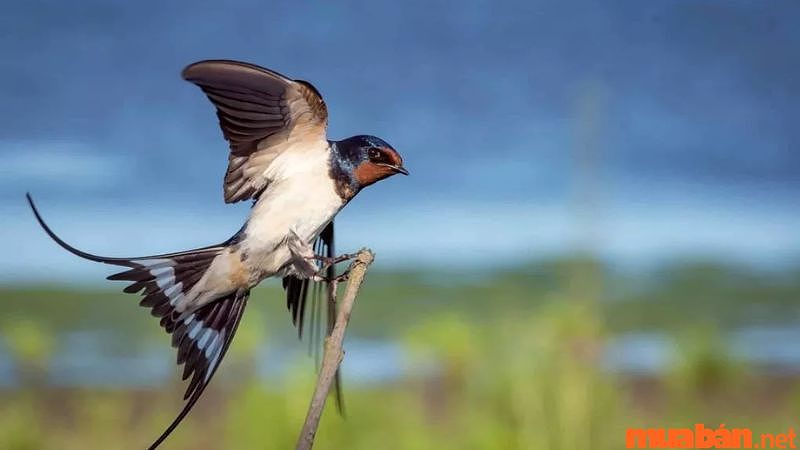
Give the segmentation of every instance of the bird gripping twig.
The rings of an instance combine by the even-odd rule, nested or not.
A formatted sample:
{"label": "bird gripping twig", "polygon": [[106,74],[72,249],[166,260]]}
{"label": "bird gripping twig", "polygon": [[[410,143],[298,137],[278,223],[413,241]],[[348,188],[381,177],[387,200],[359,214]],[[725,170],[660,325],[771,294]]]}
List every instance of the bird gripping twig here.
{"label": "bird gripping twig", "polygon": [[350,267],[348,282],[342,301],[338,305],[338,310],[334,328],[325,341],[322,365],[303,427],[297,441],[296,450],[308,450],[312,448],[315,436],[328,394],[339,366],[344,356],[343,341],[345,333],[357,295],[363,282],[368,268],[375,258],[371,250],[364,248],[359,251]]}

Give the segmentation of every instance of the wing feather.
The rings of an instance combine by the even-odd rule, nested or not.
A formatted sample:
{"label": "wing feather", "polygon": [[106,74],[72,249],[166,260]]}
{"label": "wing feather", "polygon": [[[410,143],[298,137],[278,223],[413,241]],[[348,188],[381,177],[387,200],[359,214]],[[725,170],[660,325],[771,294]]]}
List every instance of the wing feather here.
{"label": "wing feather", "polygon": [[[229,203],[257,197],[271,180],[267,176],[271,164],[279,154],[307,144],[326,142],[327,108],[319,92],[310,83],[300,80],[292,80],[272,70],[242,62],[222,60],[208,60],[189,65],[183,72],[183,78],[199,86],[216,108],[220,127],[230,147],[229,165],[224,178],[224,199]],[[292,145],[286,145],[291,139]]]}
{"label": "wing feather", "polygon": [[[283,278],[283,283],[287,296],[287,307],[290,312],[293,324],[297,327],[298,338],[302,339],[304,331],[308,327],[309,335],[309,345],[313,346],[316,358],[320,347],[322,334],[318,328],[324,306],[326,313],[326,322],[325,335],[329,337],[333,330],[336,319],[336,302],[333,284],[327,282],[319,283],[315,282],[313,287],[309,288],[310,280],[291,275]],[[316,254],[331,258],[335,256],[334,235],[334,226],[332,220],[323,230],[314,245]],[[337,369],[334,388],[334,393],[338,410],[343,414],[344,410],[341,382],[340,370]],[[305,323],[306,307],[309,292],[311,292],[310,324],[306,327]],[[328,280],[333,279],[336,275],[334,266],[328,266],[325,276]],[[321,298],[324,292],[325,301]]]}

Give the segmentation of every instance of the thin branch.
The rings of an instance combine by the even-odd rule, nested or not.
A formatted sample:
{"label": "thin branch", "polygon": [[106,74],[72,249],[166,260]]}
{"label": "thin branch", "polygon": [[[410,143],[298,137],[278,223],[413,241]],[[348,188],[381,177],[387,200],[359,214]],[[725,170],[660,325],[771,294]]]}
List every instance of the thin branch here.
{"label": "thin branch", "polygon": [[338,312],[334,328],[330,335],[325,340],[323,360],[322,365],[305,421],[296,445],[296,450],[308,450],[312,448],[316,432],[318,428],[323,409],[336,373],[344,356],[343,343],[346,328],[349,322],[352,309],[368,268],[375,258],[371,250],[364,248],[359,251],[349,270],[349,280],[342,300],[338,307]]}

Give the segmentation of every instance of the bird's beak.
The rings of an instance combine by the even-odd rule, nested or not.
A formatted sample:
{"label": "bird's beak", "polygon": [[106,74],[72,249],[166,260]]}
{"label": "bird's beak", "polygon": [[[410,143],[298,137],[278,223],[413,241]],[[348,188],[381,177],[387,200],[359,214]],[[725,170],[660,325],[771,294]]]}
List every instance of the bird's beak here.
{"label": "bird's beak", "polygon": [[410,175],[409,174],[408,170],[401,166],[394,166],[393,169],[397,172],[402,174],[406,176]]}
{"label": "bird's beak", "polygon": [[408,176],[409,174],[408,170],[401,166],[388,164],[381,164],[384,165],[390,168],[396,172],[404,175]]}

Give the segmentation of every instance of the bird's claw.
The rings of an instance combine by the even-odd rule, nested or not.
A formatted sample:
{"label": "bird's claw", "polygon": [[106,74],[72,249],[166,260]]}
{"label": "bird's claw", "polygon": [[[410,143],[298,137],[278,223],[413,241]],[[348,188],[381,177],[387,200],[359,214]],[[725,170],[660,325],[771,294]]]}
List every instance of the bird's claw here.
{"label": "bird's claw", "polygon": [[315,254],[306,258],[313,260],[320,261],[321,268],[318,271],[323,272],[330,267],[335,265],[341,262],[348,261],[356,258],[357,254],[353,253],[346,253],[341,255],[333,257],[324,256]]}
{"label": "bird's claw", "polygon": [[350,269],[346,269],[342,274],[330,278],[326,276],[319,274],[325,271],[320,271],[315,274],[311,279],[316,282],[337,283],[347,281],[349,278],[350,273]]}
{"label": "bird's claw", "polygon": [[335,257],[322,257],[316,254],[314,259],[317,259],[321,261],[321,266],[313,277],[314,281],[332,283],[337,283],[349,280],[350,268],[346,269],[343,273],[333,277],[329,277],[325,275],[327,271],[337,263],[353,259],[357,256],[354,254],[345,254]]}

